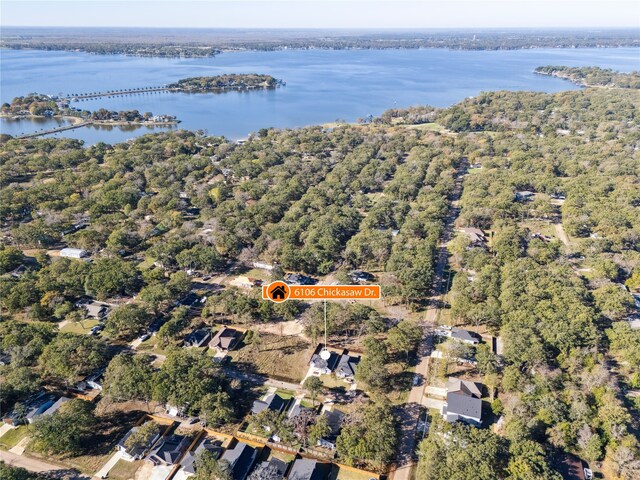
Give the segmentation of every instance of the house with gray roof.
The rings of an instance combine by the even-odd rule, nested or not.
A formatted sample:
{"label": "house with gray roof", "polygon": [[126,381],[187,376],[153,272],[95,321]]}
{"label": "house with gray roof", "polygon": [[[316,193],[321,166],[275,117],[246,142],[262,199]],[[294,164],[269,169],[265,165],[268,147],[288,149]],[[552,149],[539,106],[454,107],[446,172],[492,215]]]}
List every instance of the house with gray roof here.
{"label": "house with gray roof", "polygon": [[163,438],[150,452],[146,459],[155,465],[161,465],[170,466],[176,464],[183,455],[188,447],[191,440],[188,436],[174,434]]}
{"label": "house with gray roof", "polygon": [[276,412],[281,413],[286,410],[291,402],[291,399],[286,400],[281,397],[278,394],[274,393],[269,395],[262,400],[257,400],[253,402],[252,412],[255,416],[264,410],[268,409]]}
{"label": "house with gray roof", "polygon": [[128,439],[141,428],[136,426],[131,428],[117,444],[117,449],[120,451],[123,458],[128,461],[132,461],[141,459],[156,441],[157,441],[161,434],[159,426],[155,431],[152,431],[144,444],[133,447],[128,446],[127,443]]}
{"label": "house with gray roof", "polygon": [[284,479],[289,463],[277,458],[273,457],[268,461],[263,461],[253,472],[259,472],[263,475],[259,478],[267,478],[270,480],[280,480]]}
{"label": "house with gray roof", "polygon": [[461,421],[478,427],[481,425],[482,411],[481,391],[479,386],[474,382],[453,378],[449,378],[446,387],[446,402],[442,411],[442,415],[447,422],[452,422]]}
{"label": "house with gray roof", "polygon": [[184,338],[184,347],[201,347],[211,340],[211,333],[210,329],[205,328],[201,328],[195,330],[189,334]]}
{"label": "house with gray roof", "polygon": [[476,333],[466,330],[454,327],[451,330],[450,338],[451,338],[461,342],[473,345],[476,345],[480,343],[480,339]]}
{"label": "house with gray roof", "polygon": [[196,467],[195,462],[200,455],[206,451],[212,454],[215,459],[219,459],[224,449],[223,449],[219,440],[213,440],[209,438],[205,438],[196,448],[188,451],[180,462],[183,472],[188,476],[196,474]]}
{"label": "house with gray roof", "polygon": [[209,343],[209,347],[215,348],[219,351],[223,352],[227,352],[233,350],[239,341],[242,335],[239,331],[226,327],[222,327],[214,336]]}
{"label": "house with gray roof", "polygon": [[335,371],[337,377],[349,381],[353,381],[354,379],[356,367],[360,360],[360,357],[352,356],[347,353],[341,355],[337,365]]}
{"label": "house with gray roof", "polygon": [[258,451],[256,448],[250,446],[243,442],[239,442],[231,449],[227,449],[220,459],[229,463],[233,480],[245,480],[256,462]]}
{"label": "house with gray roof", "polygon": [[333,351],[329,351],[330,355],[327,360],[323,359],[320,355],[321,350],[322,349],[318,348],[312,357],[310,362],[310,366],[314,369],[314,373],[319,374],[330,374],[334,371],[338,364],[340,360],[341,355]]}
{"label": "house with gray roof", "polygon": [[343,426],[346,415],[340,410],[332,409],[334,410],[326,410],[321,414],[326,417],[330,430],[328,434],[318,440],[317,445],[331,450],[335,450],[337,438]]}
{"label": "house with gray roof", "polygon": [[297,458],[294,462],[292,467],[288,475],[288,480],[324,480],[328,478],[331,468],[331,464],[318,462],[317,460],[306,458]]}

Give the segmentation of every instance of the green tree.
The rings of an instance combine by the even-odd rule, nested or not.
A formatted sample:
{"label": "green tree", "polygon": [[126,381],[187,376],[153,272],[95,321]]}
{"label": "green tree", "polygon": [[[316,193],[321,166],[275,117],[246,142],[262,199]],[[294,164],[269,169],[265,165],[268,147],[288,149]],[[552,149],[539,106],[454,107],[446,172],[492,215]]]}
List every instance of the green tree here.
{"label": "green tree", "polygon": [[309,376],[304,382],[303,387],[309,391],[314,405],[317,398],[318,394],[322,392],[324,388],[324,384],[318,377],[314,376]]}
{"label": "green tree", "polygon": [[58,412],[52,415],[39,417],[34,423],[31,429],[32,448],[44,454],[52,454],[70,456],[77,456],[89,450],[95,441],[95,433],[98,422],[94,412],[95,405],[90,402],[78,399],[72,399],[62,405]]}
{"label": "green tree", "polygon": [[127,339],[131,339],[147,328],[151,322],[151,317],[147,310],[135,303],[121,305],[113,310],[105,322],[107,332],[117,338]]}
{"label": "green tree", "polygon": [[151,398],[155,371],[152,365],[152,357],[147,355],[135,355],[119,354],[112,359],[105,372],[103,390],[106,397],[118,402],[133,400],[140,400],[148,402]]}
{"label": "green tree", "polygon": [[104,365],[106,358],[106,347],[104,343],[89,336],[66,333],[60,333],[52,342],[45,347],[39,359],[39,364],[45,374],[57,377],[67,382],[72,383]]}
{"label": "green tree", "polygon": [[136,292],[140,282],[139,272],[134,264],[122,260],[117,258],[100,258],[92,263],[87,277],[85,283],[85,287],[88,294],[93,295],[99,299],[104,299],[117,294],[123,294],[130,295]]}

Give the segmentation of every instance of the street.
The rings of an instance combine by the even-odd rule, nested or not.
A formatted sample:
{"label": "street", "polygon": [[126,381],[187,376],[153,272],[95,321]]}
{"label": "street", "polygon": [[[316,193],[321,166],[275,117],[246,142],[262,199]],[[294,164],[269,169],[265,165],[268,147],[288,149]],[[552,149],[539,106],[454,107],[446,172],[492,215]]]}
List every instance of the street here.
{"label": "street", "polygon": [[467,162],[463,161],[458,169],[455,186],[453,193],[450,211],[445,221],[445,227],[438,250],[433,283],[432,303],[426,312],[424,317],[420,323],[423,328],[423,339],[418,351],[419,362],[416,367],[416,372],[423,380],[418,385],[414,385],[409,393],[407,401],[403,406],[400,414],[401,434],[396,460],[397,469],[390,474],[393,480],[411,480],[416,461],[416,429],[422,410],[422,402],[425,389],[429,380],[430,356],[433,346],[433,332],[441,305],[442,295],[446,293],[448,281],[445,277],[448,263],[448,251],[446,245],[452,237],[454,224],[459,212],[457,206],[462,190],[463,178],[468,166]]}

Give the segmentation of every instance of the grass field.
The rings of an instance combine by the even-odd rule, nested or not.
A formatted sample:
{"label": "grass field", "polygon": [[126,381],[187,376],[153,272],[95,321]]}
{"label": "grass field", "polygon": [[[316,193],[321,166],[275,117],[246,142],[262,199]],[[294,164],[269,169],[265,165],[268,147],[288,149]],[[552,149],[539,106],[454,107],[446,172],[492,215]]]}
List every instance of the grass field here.
{"label": "grass field", "polygon": [[132,462],[128,462],[121,459],[115,465],[109,472],[109,477],[118,480],[128,480],[133,479],[137,470],[141,467],[144,462],[143,460],[136,461]]}
{"label": "grass field", "polygon": [[10,430],[3,435],[0,439],[0,448],[7,450],[13,447],[19,443],[24,437],[26,437],[29,431],[26,426],[22,426]]}
{"label": "grass field", "polygon": [[298,337],[282,337],[275,335],[262,333],[260,337],[260,344],[258,348],[252,345],[241,345],[240,348],[230,354],[235,365],[246,370],[270,376],[285,378],[293,382],[300,382],[308,369],[308,364],[314,349],[310,344]]}
{"label": "grass field", "polygon": [[78,322],[70,322],[60,329],[61,332],[73,333],[78,334],[89,334],[91,328],[99,324],[99,320],[95,320],[85,320]]}

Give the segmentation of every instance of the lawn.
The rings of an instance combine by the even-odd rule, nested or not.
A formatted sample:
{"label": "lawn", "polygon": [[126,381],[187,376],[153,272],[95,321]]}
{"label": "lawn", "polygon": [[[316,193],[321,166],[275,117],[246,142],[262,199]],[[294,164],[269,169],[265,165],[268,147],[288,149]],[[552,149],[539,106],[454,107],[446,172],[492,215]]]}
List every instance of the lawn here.
{"label": "lawn", "polygon": [[89,319],[77,322],[69,322],[59,330],[62,332],[80,334],[89,334],[91,328],[99,324],[99,321],[94,319],[88,320]]}
{"label": "lawn", "polygon": [[144,461],[141,460],[130,462],[120,459],[115,465],[109,472],[108,477],[119,480],[128,480],[133,479],[137,470],[143,465]]}
{"label": "lawn", "polygon": [[240,348],[230,354],[234,364],[239,368],[272,377],[285,379],[294,382],[300,382],[308,370],[308,363],[314,350],[312,346],[301,338],[292,336],[284,337],[262,333],[260,337],[260,343],[258,348],[252,345],[246,345],[242,344]]}
{"label": "lawn", "polygon": [[319,379],[323,382],[324,386],[330,389],[336,388],[340,389],[341,388],[348,389],[351,385],[333,375],[324,375],[320,375]]}
{"label": "lawn", "polygon": [[0,439],[0,448],[7,450],[13,447],[19,443],[24,437],[26,437],[29,431],[26,426],[20,426],[5,433]]}
{"label": "lawn", "polygon": [[368,480],[374,477],[370,474],[362,472],[356,472],[349,470],[345,468],[341,468],[334,464],[332,467],[331,472],[329,476],[329,480]]}

